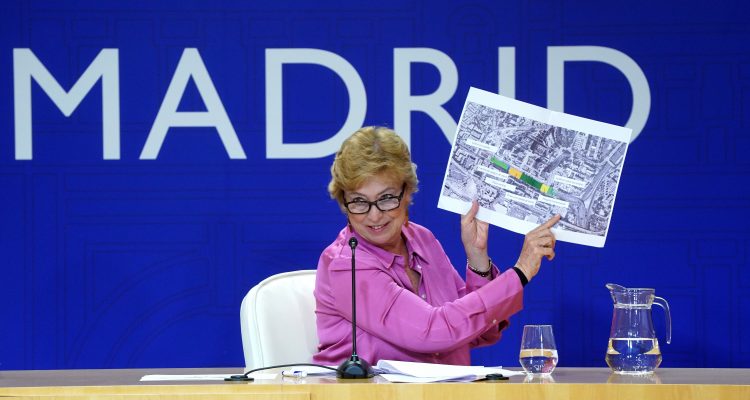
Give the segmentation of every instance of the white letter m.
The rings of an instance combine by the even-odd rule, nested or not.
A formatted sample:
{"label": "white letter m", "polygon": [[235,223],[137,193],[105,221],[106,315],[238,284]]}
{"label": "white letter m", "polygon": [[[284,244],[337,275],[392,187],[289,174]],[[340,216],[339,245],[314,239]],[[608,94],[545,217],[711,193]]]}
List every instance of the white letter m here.
{"label": "white letter m", "polygon": [[65,91],[30,49],[26,48],[13,49],[15,123],[15,156],[17,160],[32,160],[32,116],[31,83],[32,77],[65,116],[69,117],[100,78],[102,82],[103,159],[120,159],[119,128],[119,82],[118,49],[102,49],[96,57],[69,91]]}

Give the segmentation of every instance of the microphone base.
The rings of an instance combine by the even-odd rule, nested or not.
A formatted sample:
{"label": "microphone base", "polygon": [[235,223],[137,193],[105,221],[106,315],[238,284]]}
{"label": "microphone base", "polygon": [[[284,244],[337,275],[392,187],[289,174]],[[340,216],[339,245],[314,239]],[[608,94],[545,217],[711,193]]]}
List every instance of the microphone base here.
{"label": "microphone base", "polygon": [[245,375],[232,375],[232,376],[225,378],[224,377],[224,381],[237,382],[249,382],[254,381],[254,378],[249,377]]}
{"label": "microphone base", "polygon": [[374,376],[373,370],[369,363],[365,360],[360,358],[356,355],[352,355],[349,360],[342,363],[337,369],[337,378],[342,379],[366,379]]}

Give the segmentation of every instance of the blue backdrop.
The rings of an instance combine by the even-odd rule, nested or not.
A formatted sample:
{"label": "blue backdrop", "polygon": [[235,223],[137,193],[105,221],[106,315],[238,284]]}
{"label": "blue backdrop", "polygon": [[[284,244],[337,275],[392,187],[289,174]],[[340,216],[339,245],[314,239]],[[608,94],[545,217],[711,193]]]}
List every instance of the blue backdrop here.
{"label": "blue backdrop", "polygon": [[[277,272],[315,267],[319,254],[345,222],[326,190],[332,157],[268,156],[272,141],[305,144],[334,138],[355,106],[364,106],[365,97],[350,97],[340,71],[310,62],[268,67],[275,49],[319,49],[341,58],[357,72],[366,92],[365,124],[394,125],[394,49],[428,48],[444,54],[455,64],[459,84],[443,107],[456,121],[470,85],[492,91],[511,83],[518,99],[546,107],[548,50],[554,46],[597,46],[616,50],[633,59],[648,81],[650,97],[634,99],[626,75],[606,62],[566,62],[564,98],[566,112],[621,125],[626,123],[634,104],[650,100],[647,123],[631,145],[626,161],[606,246],[602,250],[558,242],[557,256],[527,288],[524,307],[498,345],[474,352],[475,364],[515,365],[524,323],[553,323],[562,366],[603,366],[612,310],[605,282],[652,288],[672,304],[673,344],[665,345],[661,310],[654,311],[665,367],[750,367],[748,237],[750,146],[750,25],[745,1],[611,2],[515,1],[432,2],[428,1],[316,2],[180,1],[4,1],[0,12],[0,369],[242,366],[238,305],[249,287]],[[435,208],[451,142],[429,112],[409,112],[411,147],[421,183],[411,211],[411,219],[432,228],[463,275],[458,216]],[[157,119],[185,49],[196,49],[200,61],[182,65],[192,75],[183,91],[177,90],[178,111],[229,118],[182,128],[168,116],[190,116],[168,110]],[[407,66],[411,95],[429,95],[448,80],[434,64],[417,62]],[[523,237],[494,227],[490,235],[490,254],[499,265],[513,265]],[[150,133],[157,124],[168,131],[155,159],[141,156]],[[498,57],[498,47],[514,48],[515,81],[498,82],[507,58]],[[86,72],[95,78],[79,97],[65,95]],[[280,94],[283,126],[273,121],[279,114],[266,92]],[[266,84],[269,71],[282,71],[283,87]],[[42,70],[46,69],[63,91],[57,94]],[[246,156],[231,158],[228,149],[240,146]],[[105,110],[116,110],[119,121]]]}

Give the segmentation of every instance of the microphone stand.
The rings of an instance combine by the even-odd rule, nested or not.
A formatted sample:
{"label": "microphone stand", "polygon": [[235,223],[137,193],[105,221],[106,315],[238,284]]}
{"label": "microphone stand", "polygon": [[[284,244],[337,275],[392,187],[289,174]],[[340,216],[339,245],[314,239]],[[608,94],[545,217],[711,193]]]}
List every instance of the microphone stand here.
{"label": "microphone stand", "polygon": [[341,379],[363,379],[370,378],[375,375],[371,366],[368,362],[357,355],[356,346],[356,299],[355,276],[355,249],[358,243],[357,239],[353,237],[348,242],[352,251],[352,353],[351,357],[340,365],[337,370],[337,377]]}

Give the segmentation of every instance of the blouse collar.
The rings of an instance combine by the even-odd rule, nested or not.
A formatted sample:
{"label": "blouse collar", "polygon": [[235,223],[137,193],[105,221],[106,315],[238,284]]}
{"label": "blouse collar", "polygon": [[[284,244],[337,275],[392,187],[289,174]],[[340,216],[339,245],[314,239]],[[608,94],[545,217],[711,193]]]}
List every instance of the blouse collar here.
{"label": "blouse collar", "polygon": [[[361,236],[349,226],[347,228],[349,234],[346,236],[352,236],[357,238],[359,247],[376,257],[382,264],[386,268],[391,268],[395,261],[402,256],[383,249],[369,242]],[[421,265],[428,265],[429,263],[423,255],[424,250],[413,245],[419,244],[414,238],[415,233],[408,222],[401,228],[401,233],[405,240],[408,254],[418,258]]]}

